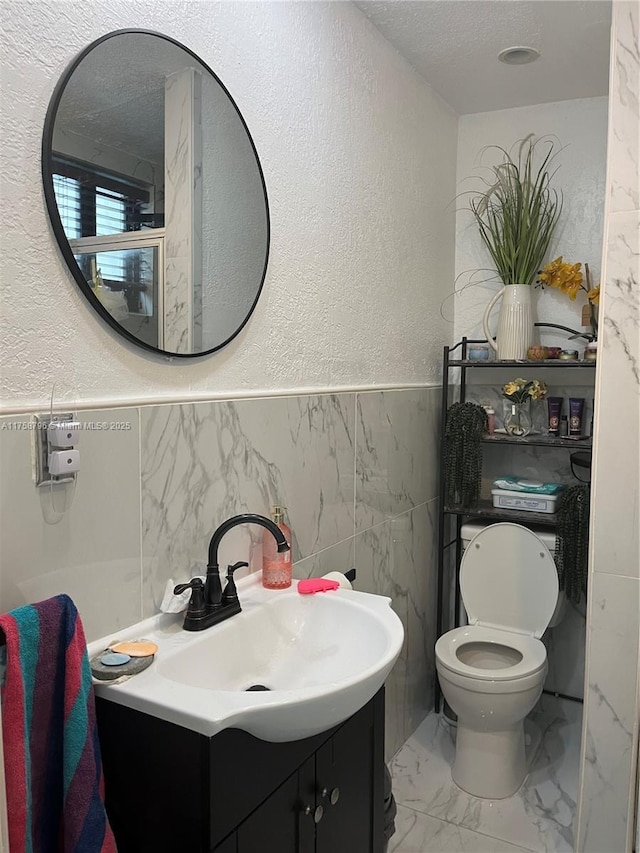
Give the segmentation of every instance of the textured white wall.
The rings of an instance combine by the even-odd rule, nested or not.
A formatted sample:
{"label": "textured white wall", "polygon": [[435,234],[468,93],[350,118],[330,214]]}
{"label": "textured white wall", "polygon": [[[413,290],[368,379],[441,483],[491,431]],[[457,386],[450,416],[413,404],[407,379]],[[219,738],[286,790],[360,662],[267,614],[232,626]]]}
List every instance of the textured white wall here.
{"label": "textured white wall", "polygon": [[[549,261],[561,254],[566,261],[588,263],[596,284],[599,280],[603,233],[607,128],[607,97],[598,97],[467,115],[459,119],[457,174],[457,193],[478,189],[479,183],[467,177],[479,174],[478,165],[482,149],[488,145],[499,145],[508,150],[518,140],[533,132],[538,136],[552,136],[564,148],[555,160],[560,169],[552,184],[565,195],[561,219],[550,249]],[[490,257],[480,240],[474,220],[468,210],[468,196],[460,196],[457,201],[456,232],[456,290],[466,287],[471,280],[470,272],[491,267]],[[455,297],[455,340],[462,336],[483,337],[482,316],[485,306],[499,285],[495,282],[470,286]],[[556,291],[535,289],[536,321],[557,323],[581,330],[581,310],[586,301],[584,292],[572,303],[567,296]],[[567,345],[567,334],[541,331],[541,342],[548,345]],[[446,317],[452,317],[452,299],[445,306]],[[474,281],[491,276],[491,271],[474,276]],[[491,325],[495,333],[498,311],[496,307]],[[489,154],[483,162],[492,162]],[[575,346],[582,349],[583,341]]]}
{"label": "textured white wall", "polygon": [[[2,3],[3,55],[0,167],[3,207],[0,330],[3,342],[0,366],[4,407],[45,405],[56,382],[56,399],[70,403],[137,401],[159,396],[194,396],[376,384],[433,382],[437,379],[441,348],[452,333],[437,309],[452,284],[454,259],[454,210],[445,208],[455,193],[456,116],[350,3],[195,3],[140,0],[85,2],[9,2]],[[255,313],[239,337],[220,353],[194,362],[168,363],[129,347],[96,318],[68,272],[53,241],[44,208],[39,165],[42,126],[51,93],[61,73],[80,49],[105,32],[128,27],[148,28],[174,37],[192,49],[217,72],[236,100],[250,128],[265,171],[272,216],[272,246],[268,277]]]}

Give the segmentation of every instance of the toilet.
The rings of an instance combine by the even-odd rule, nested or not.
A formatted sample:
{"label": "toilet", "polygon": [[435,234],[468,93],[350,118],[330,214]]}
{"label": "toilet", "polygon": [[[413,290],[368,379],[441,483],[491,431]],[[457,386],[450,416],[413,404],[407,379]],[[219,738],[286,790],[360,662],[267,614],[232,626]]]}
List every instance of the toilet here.
{"label": "toilet", "polygon": [[460,588],[469,623],[446,633],[437,640],[435,648],[436,667],[443,695],[458,717],[455,761],[452,770],[453,781],[461,788],[476,797],[500,799],[513,795],[520,787],[526,775],[524,720],[540,697],[548,668],[546,650],[541,638],[557,608],[559,600],[557,570],[549,548],[534,532],[518,524],[504,522],[483,528],[472,538],[463,554],[460,569]]}

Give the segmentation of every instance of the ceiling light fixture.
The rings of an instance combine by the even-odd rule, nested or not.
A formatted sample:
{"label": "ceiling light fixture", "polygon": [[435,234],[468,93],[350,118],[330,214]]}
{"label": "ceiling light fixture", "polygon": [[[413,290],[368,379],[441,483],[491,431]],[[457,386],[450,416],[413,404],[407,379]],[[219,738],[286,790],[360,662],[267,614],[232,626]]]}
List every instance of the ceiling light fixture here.
{"label": "ceiling light fixture", "polygon": [[520,65],[530,63],[538,59],[540,55],[539,51],[532,47],[526,46],[515,46],[504,49],[498,53],[498,58],[501,62],[512,65]]}

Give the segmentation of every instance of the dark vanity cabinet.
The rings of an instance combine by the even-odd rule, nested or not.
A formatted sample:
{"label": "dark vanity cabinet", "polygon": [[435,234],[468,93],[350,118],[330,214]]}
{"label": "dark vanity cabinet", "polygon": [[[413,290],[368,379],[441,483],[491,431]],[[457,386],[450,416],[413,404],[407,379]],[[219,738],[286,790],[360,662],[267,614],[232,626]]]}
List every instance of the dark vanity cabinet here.
{"label": "dark vanity cabinet", "polygon": [[106,807],[120,853],[290,853],[383,853],[384,692],[382,688],[367,705],[341,725],[305,740],[282,743],[268,743],[238,729],[228,729],[211,738],[99,698],[96,702],[106,790]]}

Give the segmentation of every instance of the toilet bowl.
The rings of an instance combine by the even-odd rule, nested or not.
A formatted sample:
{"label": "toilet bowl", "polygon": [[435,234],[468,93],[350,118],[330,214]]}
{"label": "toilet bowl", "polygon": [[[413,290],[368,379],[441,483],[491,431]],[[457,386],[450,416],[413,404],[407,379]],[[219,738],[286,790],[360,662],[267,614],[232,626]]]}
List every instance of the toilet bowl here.
{"label": "toilet bowl", "polygon": [[443,695],[458,717],[456,753],[452,776],[457,785],[474,796],[495,799],[511,796],[519,789],[526,775],[524,719],[540,697],[547,671],[546,649],[541,639],[558,603],[558,578],[554,561],[549,550],[536,534],[521,525],[499,522],[480,530],[465,549],[460,566],[460,590],[470,624],[445,633],[438,639],[435,647],[436,667]]}

